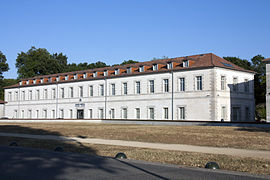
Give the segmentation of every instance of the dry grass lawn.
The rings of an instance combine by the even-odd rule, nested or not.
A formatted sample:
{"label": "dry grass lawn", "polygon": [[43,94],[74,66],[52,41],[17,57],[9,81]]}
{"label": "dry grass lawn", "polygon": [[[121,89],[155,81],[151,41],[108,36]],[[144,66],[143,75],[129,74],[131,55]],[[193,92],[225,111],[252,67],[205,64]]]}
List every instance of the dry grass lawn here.
{"label": "dry grass lawn", "polygon": [[129,159],[143,160],[147,161],[164,163],[171,164],[175,164],[180,166],[184,166],[203,167],[209,161],[215,161],[219,163],[221,169],[244,172],[255,174],[265,174],[270,175],[270,160],[257,159],[253,158],[246,158],[236,157],[225,155],[216,155],[210,154],[196,153],[173,151],[161,150],[138,148],[117,146],[101,145],[88,144],[84,144],[76,142],[64,142],[44,140],[37,140],[21,138],[4,137],[0,137],[0,145],[8,145],[10,142],[15,141],[17,142],[19,146],[35,148],[43,149],[54,150],[55,147],[59,146],[63,147],[64,151],[69,152],[73,152],[106,156],[114,157],[118,152],[124,152]]}
{"label": "dry grass lawn", "polygon": [[232,127],[194,126],[162,126],[140,125],[130,125],[108,124],[77,123],[70,123],[0,123],[0,132],[8,132],[34,134],[50,134],[68,136],[83,136],[91,138],[95,138],[114,139],[136,141],[148,142],[195,145],[221,147],[229,147],[246,149],[265,150],[270,150],[270,128],[254,128]]}

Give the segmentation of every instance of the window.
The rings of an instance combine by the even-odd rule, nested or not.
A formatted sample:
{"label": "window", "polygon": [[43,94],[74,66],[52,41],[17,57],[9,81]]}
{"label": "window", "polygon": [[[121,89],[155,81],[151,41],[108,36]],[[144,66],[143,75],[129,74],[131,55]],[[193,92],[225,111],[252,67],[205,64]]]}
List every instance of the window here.
{"label": "window", "polygon": [[188,60],[184,60],[183,63],[183,67],[189,67],[189,61]]}
{"label": "window", "polygon": [[225,86],[226,82],[225,76],[221,76],[221,90],[225,90]]}
{"label": "window", "polygon": [[39,100],[40,98],[40,91],[38,90],[36,90],[36,99]]}
{"label": "window", "polygon": [[8,92],[8,101],[12,101],[12,93],[10,92]]}
{"label": "window", "polygon": [[179,119],[185,119],[186,118],[185,115],[185,107],[179,107]]}
{"label": "window", "polygon": [[158,64],[154,64],[153,67],[153,71],[157,71],[158,69]]}
{"label": "window", "polygon": [[28,110],[28,116],[30,120],[32,117],[32,110]]}
{"label": "window", "polygon": [[169,119],[169,117],[168,108],[166,107],[164,108],[163,109],[164,119]]}
{"label": "window", "polygon": [[18,91],[16,91],[15,94],[15,100],[18,101]]}
{"label": "window", "polygon": [[232,107],[232,121],[240,121],[241,117],[241,111],[240,107]]}
{"label": "window", "polygon": [[227,118],[226,117],[227,112],[226,114],[226,108],[227,107],[223,106],[221,108],[221,121],[223,121]]}
{"label": "window", "polygon": [[73,98],[74,96],[74,94],[73,87],[71,87],[69,88],[70,92],[70,98]]}
{"label": "window", "polygon": [[180,78],[179,81],[179,90],[181,91],[185,91],[185,78]]}
{"label": "window", "polygon": [[64,88],[61,88],[61,98],[64,98],[65,97],[64,92]]}
{"label": "window", "polygon": [[21,113],[21,117],[24,118],[24,110],[22,110]]}
{"label": "window", "polygon": [[64,116],[64,110],[62,108],[60,111],[60,118],[62,118],[63,120]]}
{"label": "window", "polygon": [[149,83],[150,89],[150,93],[154,93],[154,80],[150,80]]}
{"label": "window", "polygon": [[119,69],[115,69],[115,75],[119,75]]}
{"label": "window", "polygon": [[136,84],[136,94],[140,94],[140,81],[137,81]]}
{"label": "window", "polygon": [[14,117],[17,118],[18,118],[18,110],[14,110]]}
{"label": "window", "polygon": [[92,119],[93,117],[93,110],[91,109],[89,109],[89,118]]}
{"label": "window", "polygon": [[80,86],[79,89],[79,97],[83,97],[83,86]]}
{"label": "window", "polygon": [[65,78],[65,80],[68,80],[68,75],[66,75]]}
{"label": "window", "polygon": [[248,79],[245,79],[244,86],[244,90],[245,92],[249,92],[249,83]]}
{"label": "window", "polygon": [[55,110],[52,110],[52,118],[55,119],[56,118],[55,114]]}
{"label": "window", "polygon": [[196,90],[202,90],[202,76],[196,76]]}
{"label": "window", "polygon": [[123,119],[127,119],[127,108],[122,108],[122,117]]}
{"label": "window", "polygon": [[131,72],[131,67],[128,67],[127,70],[127,74],[131,74],[132,70]]}
{"label": "window", "polygon": [[123,83],[123,94],[126,95],[127,95],[127,83]]}
{"label": "window", "polygon": [[167,69],[172,69],[173,67],[173,63],[171,62],[170,61],[167,65]]}
{"label": "window", "polygon": [[58,80],[60,79],[57,75],[56,80],[56,81],[60,81]]}
{"label": "window", "polygon": [[115,117],[115,109],[111,109],[110,112],[110,119],[114,119]]}
{"label": "window", "polygon": [[91,86],[93,85],[89,86],[89,95],[92,96],[93,96],[93,86]]}
{"label": "window", "polygon": [[164,92],[169,92],[169,80],[168,79],[164,79],[163,82],[164,88]]}
{"label": "window", "polygon": [[115,93],[115,84],[111,84],[111,95],[113,95],[114,97]]}
{"label": "window", "polygon": [[44,99],[48,99],[48,90],[46,89],[44,89]]}
{"label": "window", "polygon": [[74,79],[78,79],[78,74],[74,74]]}
{"label": "window", "polygon": [[43,77],[41,80],[41,83],[45,82],[44,81]]}
{"label": "window", "polygon": [[104,118],[104,114],[103,116],[104,113],[104,110],[103,109],[99,109],[99,118],[102,119]]}
{"label": "window", "polygon": [[74,110],[70,109],[70,119],[74,118],[73,117],[73,111]]}
{"label": "window", "polygon": [[140,108],[135,108],[136,119],[140,119]]}
{"label": "window", "polygon": [[149,118],[153,120],[154,118],[154,108],[149,108]]}
{"label": "window", "polygon": [[104,85],[102,85],[104,84],[100,85],[100,96],[104,96]]}
{"label": "window", "polygon": [[56,90],[54,89],[52,89],[52,99],[55,99],[56,97]]}
{"label": "window", "polygon": [[25,91],[22,91],[22,99],[24,102],[25,98]]}
{"label": "window", "polygon": [[29,90],[29,100],[33,100],[33,95],[32,90]]}
{"label": "window", "polygon": [[249,121],[250,117],[249,107],[245,107],[245,121]]}
{"label": "window", "polygon": [[94,72],[93,75],[93,77],[97,77],[97,72]]}
{"label": "window", "polygon": [[235,77],[233,79],[233,90],[234,92],[238,92],[238,79],[239,78]]}
{"label": "window", "polygon": [[36,117],[38,120],[39,116],[39,110],[36,110]]}
{"label": "window", "polygon": [[140,66],[139,68],[139,72],[144,72],[144,66]]}
{"label": "window", "polygon": [[104,76],[108,76],[108,71],[106,69],[104,72]]}
{"label": "window", "polygon": [[43,110],[43,116],[46,120],[47,118],[47,110]]}

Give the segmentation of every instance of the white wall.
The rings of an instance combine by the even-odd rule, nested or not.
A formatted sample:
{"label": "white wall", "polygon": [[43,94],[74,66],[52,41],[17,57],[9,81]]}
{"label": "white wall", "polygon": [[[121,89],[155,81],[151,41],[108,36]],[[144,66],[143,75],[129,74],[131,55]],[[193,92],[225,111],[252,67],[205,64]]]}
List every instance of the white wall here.
{"label": "white wall", "polygon": [[4,116],[4,104],[0,104],[0,118]]}

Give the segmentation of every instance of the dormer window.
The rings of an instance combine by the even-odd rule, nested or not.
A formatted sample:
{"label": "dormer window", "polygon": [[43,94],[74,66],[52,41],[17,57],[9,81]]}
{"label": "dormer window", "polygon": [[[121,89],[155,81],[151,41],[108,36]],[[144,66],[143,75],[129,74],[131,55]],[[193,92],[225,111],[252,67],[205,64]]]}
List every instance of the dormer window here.
{"label": "dormer window", "polygon": [[167,65],[167,69],[172,69],[173,67],[173,63],[171,62],[170,61]]}
{"label": "dormer window", "polygon": [[106,69],[104,72],[104,76],[108,76],[108,71]]}
{"label": "dormer window", "polygon": [[[49,82],[52,82],[52,77],[49,77]],[[36,82],[36,80],[34,80],[34,85]]]}
{"label": "dormer window", "polygon": [[153,71],[157,71],[158,69],[158,64],[154,64],[153,67]]}
{"label": "dormer window", "polygon": [[97,77],[97,73],[96,70],[93,74],[93,77]]}
{"label": "dormer window", "polygon": [[56,81],[59,81],[59,76],[57,76],[56,79]]}
{"label": "dormer window", "polygon": [[78,78],[78,74],[75,74],[74,77],[74,79],[77,79]]}
{"label": "dormer window", "polygon": [[119,69],[115,69],[115,75],[119,75]]}
{"label": "dormer window", "polygon": [[41,83],[45,82],[44,81],[43,77],[41,80]]}
{"label": "dormer window", "polygon": [[189,61],[188,60],[184,60],[183,63],[183,67],[189,67]]}
{"label": "dormer window", "polygon": [[87,76],[87,74],[85,72],[83,75],[83,78],[86,78]]}
{"label": "dormer window", "polygon": [[144,66],[140,66],[139,68],[139,72],[144,72]]}
{"label": "dormer window", "polygon": [[22,81],[21,82],[20,80],[19,85],[22,85]]}
{"label": "dormer window", "polygon": [[131,74],[131,67],[128,67],[127,70],[127,74]]}
{"label": "dormer window", "polygon": [[65,80],[68,80],[68,75],[66,75],[65,78]]}
{"label": "dormer window", "polygon": [[27,80],[26,82],[27,86],[29,84],[29,80]]}

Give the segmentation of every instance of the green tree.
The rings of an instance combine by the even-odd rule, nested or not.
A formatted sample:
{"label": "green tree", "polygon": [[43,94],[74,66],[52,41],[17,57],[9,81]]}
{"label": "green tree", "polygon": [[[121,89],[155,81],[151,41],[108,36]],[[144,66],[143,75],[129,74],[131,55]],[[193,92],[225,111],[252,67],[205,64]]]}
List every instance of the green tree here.
{"label": "green tree", "polygon": [[0,100],[4,100],[4,89],[3,88],[7,86],[13,85],[19,82],[18,81],[17,79],[0,79]]}
{"label": "green tree", "polygon": [[7,60],[5,55],[0,51],[0,79],[3,79],[3,72],[5,72],[9,70],[9,66],[7,62],[6,63]]}
{"label": "green tree", "polygon": [[41,48],[37,49],[35,47],[31,47],[31,49],[26,52],[22,52],[18,54],[16,61],[16,67],[18,70],[18,78],[27,78],[39,75],[45,75],[49,74],[60,73],[64,71],[66,67],[67,63],[67,57],[61,53],[59,54],[56,53],[51,55],[45,48]]}
{"label": "green tree", "polygon": [[241,59],[237,57],[233,57],[227,56],[229,57],[223,57],[224,59],[231,62],[236,65],[248,70],[253,70],[253,66],[252,66],[251,62],[245,59]]}
{"label": "green tree", "polygon": [[130,60],[126,61],[125,59],[121,64],[122,65],[131,64],[138,63],[138,61]]}

